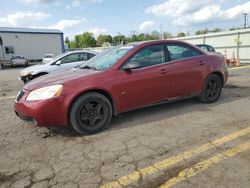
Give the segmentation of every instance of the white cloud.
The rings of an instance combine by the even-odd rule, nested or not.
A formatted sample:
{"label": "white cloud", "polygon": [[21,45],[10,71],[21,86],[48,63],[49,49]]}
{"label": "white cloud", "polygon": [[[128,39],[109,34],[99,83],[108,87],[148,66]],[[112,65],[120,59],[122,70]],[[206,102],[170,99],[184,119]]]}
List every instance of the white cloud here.
{"label": "white cloud", "polygon": [[155,15],[156,16],[169,16],[173,17],[189,13],[193,12],[198,10],[204,6],[211,4],[212,1],[211,0],[203,1],[195,1],[195,2],[192,0],[167,0],[167,1],[161,4],[154,5],[146,9],[146,13],[151,13]]}
{"label": "white cloud", "polygon": [[42,12],[29,12],[31,11],[24,12],[20,12],[22,11],[18,12],[4,16],[5,17],[0,17],[0,26],[19,27],[27,27],[33,24],[36,24],[38,20],[39,21],[43,20],[49,17],[50,17],[50,15]]}
{"label": "white cloud", "polygon": [[229,9],[225,10],[221,10],[221,8],[219,5],[215,5],[207,6],[191,14],[184,15],[178,18],[173,21],[173,24],[177,26],[183,26],[195,24],[199,24],[211,22],[215,22],[228,21],[233,20],[239,18],[239,20],[242,16],[242,13],[247,12],[245,13],[250,13],[250,2],[247,2],[247,3],[233,7]]}
{"label": "white cloud", "polygon": [[84,9],[84,6],[81,5],[81,1],[79,0],[73,0],[71,3],[71,4],[66,5],[65,8],[66,10],[70,10],[72,8],[77,8]]}
{"label": "white cloud", "polygon": [[103,1],[101,0],[88,0],[89,3],[101,3]]}
{"label": "white cloud", "polygon": [[72,8],[71,7],[70,5],[66,5],[65,8],[66,9],[68,10]]}
{"label": "white cloud", "polygon": [[63,19],[65,20],[61,20],[59,21],[55,24],[51,26],[46,27],[50,29],[55,29],[64,30],[71,27],[75,26],[83,22],[84,21],[86,20],[83,19]]}
{"label": "white cloud", "polygon": [[154,5],[146,9],[145,13],[150,13],[156,16],[167,16],[173,18],[173,25],[178,26],[183,26],[213,22],[229,21],[241,17],[243,12],[250,13],[250,1],[243,4],[237,5],[231,8],[223,10],[221,7],[221,4],[225,3],[225,0],[221,0],[217,1],[216,0],[200,1],[193,2],[193,0],[168,0],[161,4]]}
{"label": "white cloud", "polygon": [[96,36],[97,36],[101,34],[106,34],[107,33],[107,29],[103,28],[97,28],[99,27],[91,29],[90,30],[89,32],[93,33],[95,37]]}
{"label": "white cloud", "polygon": [[145,21],[141,23],[139,27],[140,30],[143,31],[148,28],[152,27],[155,23],[154,21]]}
{"label": "white cloud", "polygon": [[60,0],[19,0],[20,2],[25,3],[31,4],[35,3],[39,3],[52,4],[59,1]]}
{"label": "white cloud", "polygon": [[221,12],[221,17],[230,18],[228,19],[234,18],[240,15],[242,15],[242,13],[250,13],[250,1],[244,4],[238,5],[236,6]]}
{"label": "white cloud", "polygon": [[[201,9],[200,10],[193,13],[181,16],[173,21],[173,24],[177,26],[183,26],[187,25],[196,24],[206,23],[211,21],[215,19],[220,13],[220,7],[216,5],[210,5],[212,6],[208,6]],[[216,21],[218,21],[217,19]]]}
{"label": "white cloud", "polygon": [[72,5],[72,7],[76,7],[80,6],[81,3],[80,0],[73,0]]}

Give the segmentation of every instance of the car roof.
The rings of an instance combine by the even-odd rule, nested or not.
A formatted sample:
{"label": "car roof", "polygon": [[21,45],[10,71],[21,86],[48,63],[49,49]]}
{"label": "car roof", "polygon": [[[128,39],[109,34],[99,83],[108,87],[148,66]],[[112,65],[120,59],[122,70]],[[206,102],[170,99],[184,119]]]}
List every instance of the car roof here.
{"label": "car roof", "polygon": [[137,46],[141,46],[143,47],[148,45],[161,44],[165,44],[163,43],[167,44],[176,43],[190,46],[190,47],[194,48],[202,53],[204,53],[199,47],[187,42],[179,40],[152,40],[148,41],[144,41],[136,42],[126,44],[124,44],[128,46],[130,45]]}
{"label": "car roof", "polygon": [[166,43],[178,43],[192,45],[192,44],[179,40],[171,40],[165,39],[167,40],[155,40],[143,41],[128,43],[124,45],[129,45],[127,46],[131,45],[136,46],[150,44]]}
{"label": "car roof", "polygon": [[196,44],[196,46],[206,46],[213,47],[211,45],[205,44]]}
{"label": "car roof", "polygon": [[68,51],[64,53],[66,54],[79,53],[83,52],[88,53],[97,54],[99,53],[94,51],[88,50],[71,50],[73,51]]}

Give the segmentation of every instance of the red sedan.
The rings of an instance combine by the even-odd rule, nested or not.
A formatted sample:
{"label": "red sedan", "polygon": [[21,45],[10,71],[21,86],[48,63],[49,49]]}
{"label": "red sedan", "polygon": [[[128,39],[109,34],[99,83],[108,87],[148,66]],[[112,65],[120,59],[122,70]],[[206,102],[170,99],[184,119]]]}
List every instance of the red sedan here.
{"label": "red sedan", "polygon": [[223,86],[227,80],[228,76],[227,66],[225,65],[223,56],[219,54],[209,54],[190,44],[179,41],[169,40],[163,41],[156,41],[132,43],[115,47],[100,54],[78,67],[72,70],[48,75],[34,80],[25,85],[17,96],[15,103],[15,112],[22,119],[33,122],[36,126],[72,126],[78,133],[96,133],[108,127],[112,117],[124,112],[157,104],[192,97],[197,97],[201,102],[208,103],[215,102],[220,96]]}

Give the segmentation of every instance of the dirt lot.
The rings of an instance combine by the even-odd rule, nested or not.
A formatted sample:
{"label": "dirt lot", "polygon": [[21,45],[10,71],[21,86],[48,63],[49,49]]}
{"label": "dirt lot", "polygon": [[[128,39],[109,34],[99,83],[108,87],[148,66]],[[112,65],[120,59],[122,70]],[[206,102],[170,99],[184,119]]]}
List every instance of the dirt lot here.
{"label": "dirt lot", "polygon": [[[21,82],[16,79],[20,68],[6,70],[0,70],[0,187],[30,187],[34,188],[51,187],[67,187],[71,188],[78,187],[98,187],[102,185],[108,187],[119,187],[123,185],[130,187],[157,187],[169,182],[175,187],[231,187],[248,188],[250,184],[250,133],[249,129],[250,125],[250,68],[231,70],[229,79],[218,102],[213,104],[202,104],[193,99],[148,108],[123,114],[113,120],[109,129],[99,134],[80,136],[66,129],[55,129],[51,130],[31,126],[18,119],[13,112],[13,97],[22,86]],[[182,153],[191,149],[195,149],[190,152]],[[203,147],[198,146],[209,143]]]}

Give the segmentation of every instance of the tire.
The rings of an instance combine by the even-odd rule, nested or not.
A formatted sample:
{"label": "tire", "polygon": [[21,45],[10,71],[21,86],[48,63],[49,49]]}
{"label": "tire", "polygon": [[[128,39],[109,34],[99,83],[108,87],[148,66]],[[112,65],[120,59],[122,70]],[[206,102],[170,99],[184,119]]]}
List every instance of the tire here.
{"label": "tire", "polygon": [[221,94],[222,89],[223,85],[221,80],[219,76],[215,74],[210,74],[212,75],[209,75],[206,81],[202,92],[198,99],[200,102],[205,103],[213,103],[217,101]]}
{"label": "tire", "polygon": [[107,128],[112,118],[112,107],[110,101],[103,95],[95,92],[91,92],[82,95],[76,99],[76,101],[72,104],[69,115],[70,124],[78,133],[83,134],[85,133],[92,134],[99,132]]}

